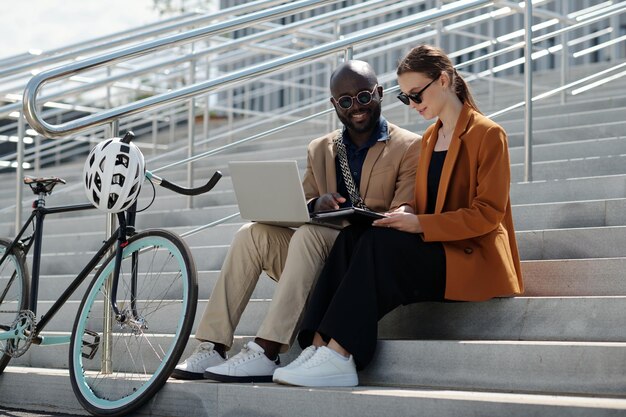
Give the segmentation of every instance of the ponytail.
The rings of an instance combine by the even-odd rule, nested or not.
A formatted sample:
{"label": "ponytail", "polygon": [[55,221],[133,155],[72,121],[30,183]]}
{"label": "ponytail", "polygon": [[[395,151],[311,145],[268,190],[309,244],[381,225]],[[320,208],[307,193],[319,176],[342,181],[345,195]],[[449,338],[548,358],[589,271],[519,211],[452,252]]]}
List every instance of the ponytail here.
{"label": "ponytail", "polygon": [[482,114],[478,108],[476,104],[470,89],[466,82],[461,75],[460,76],[456,70],[457,69],[453,69],[453,75],[454,89],[455,93],[462,103],[466,103],[476,111]]}

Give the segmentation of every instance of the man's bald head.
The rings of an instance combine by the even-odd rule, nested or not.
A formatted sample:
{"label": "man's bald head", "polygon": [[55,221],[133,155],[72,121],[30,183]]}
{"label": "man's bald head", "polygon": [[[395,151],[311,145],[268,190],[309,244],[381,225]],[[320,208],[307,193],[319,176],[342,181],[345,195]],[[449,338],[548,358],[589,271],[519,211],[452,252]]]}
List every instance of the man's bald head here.
{"label": "man's bald head", "polygon": [[340,64],[333,72],[330,79],[330,89],[332,94],[340,91],[347,80],[352,79],[352,81],[355,77],[363,79],[367,84],[372,86],[372,87],[378,83],[376,73],[369,63],[357,60],[352,60]]}
{"label": "man's bald head", "polygon": [[[370,134],[378,123],[381,113],[381,102],[383,94],[383,88],[379,86],[376,75],[372,67],[367,62],[354,60],[343,63],[332,73],[330,81],[331,102],[335,108],[338,117],[347,129],[352,140],[361,144],[368,139]],[[341,107],[337,100],[343,97],[348,97],[342,101],[350,107]],[[360,101],[356,97],[361,93],[370,94]],[[348,98],[352,101],[347,103]]]}

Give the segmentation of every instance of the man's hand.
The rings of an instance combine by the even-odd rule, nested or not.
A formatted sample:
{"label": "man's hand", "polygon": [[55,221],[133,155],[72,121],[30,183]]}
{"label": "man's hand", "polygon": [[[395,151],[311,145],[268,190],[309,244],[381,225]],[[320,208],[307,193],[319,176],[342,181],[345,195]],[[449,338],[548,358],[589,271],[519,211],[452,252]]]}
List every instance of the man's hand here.
{"label": "man's hand", "polygon": [[346,198],[342,197],[339,193],[328,193],[321,196],[316,200],[314,208],[315,212],[321,211],[338,209],[340,204],[345,202]]}

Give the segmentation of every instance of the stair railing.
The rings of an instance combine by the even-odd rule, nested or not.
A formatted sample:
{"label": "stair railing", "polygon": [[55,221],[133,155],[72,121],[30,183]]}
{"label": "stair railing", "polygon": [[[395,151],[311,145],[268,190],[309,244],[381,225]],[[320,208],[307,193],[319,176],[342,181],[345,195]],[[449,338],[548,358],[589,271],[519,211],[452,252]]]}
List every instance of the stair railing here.
{"label": "stair railing", "polygon": [[[219,88],[223,88],[223,86],[227,84],[230,85],[237,81],[245,80],[250,78],[248,75],[247,77],[244,70],[243,72],[239,72],[235,75],[240,76],[244,76],[234,81],[232,79],[230,80],[224,77],[220,77],[220,79],[213,80],[215,81],[219,80],[220,81],[226,81],[225,83],[220,85],[216,83],[212,85],[211,85],[207,83],[202,83],[205,87],[209,87],[207,89],[202,91],[202,93],[205,93],[210,90],[213,91],[218,89]],[[195,156],[191,159],[186,159],[177,163],[168,165],[167,167],[175,166],[176,165],[187,163],[193,160],[199,159],[199,157],[204,157],[218,152],[210,151],[209,152],[211,153],[207,153]],[[338,51],[338,50],[343,48],[348,47],[349,42],[344,45],[342,43],[342,46],[337,50],[332,50],[334,51]],[[299,54],[296,54],[290,56],[292,57],[302,55],[300,52]],[[253,74],[255,76],[261,73],[262,72],[258,72]],[[354,43],[355,44],[359,43],[359,40],[355,40]],[[267,71],[263,70],[262,74],[267,73]],[[600,19],[605,18],[604,16],[597,18]],[[309,59],[313,56],[308,56],[310,57],[306,57],[306,59]],[[278,60],[273,60],[272,63],[274,63]],[[537,41],[536,41],[533,38],[533,42],[539,42]],[[165,169],[166,167],[162,167],[164,168],[159,168],[161,169]],[[318,48],[314,48],[315,50],[320,49]],[[267,70],[271,72],[272,69]],[[484,57],[483,57],[483,59],[488,59]],[[198,84],[194,85],[198,87]],[[250,137],[246,139],[250,140]],[[237,143],[242,143],[241,141]],[[345,38],[348,39],[352,39],[350,38]],[[486,2],[484,3],[488,3],[490,2]],[[590,22],[586,22],[584,23],[588,23]],[[372,39],[367,39],[370,40]],[[336,46],[338,45],[333,45]],[[278,68],[280,67],[275,67]]]}

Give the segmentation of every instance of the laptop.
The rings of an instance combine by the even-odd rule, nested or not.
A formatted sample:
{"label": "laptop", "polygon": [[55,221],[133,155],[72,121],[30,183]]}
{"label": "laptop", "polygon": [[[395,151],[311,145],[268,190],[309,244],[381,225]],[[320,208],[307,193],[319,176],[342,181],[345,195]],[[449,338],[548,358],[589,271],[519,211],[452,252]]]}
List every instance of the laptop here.
{"label": "laptop", "polygon": [[375,219],[384,217],[384,215],[370,211],[352,207],[309,214],[301,179],[296,161],[235,161],[229,163],[232,181],[241,217],[246,220],[289,227],[296,227],[306,223],[320,224],[331,227],[341,228],[351,223],[364,223],[369,224]]}

